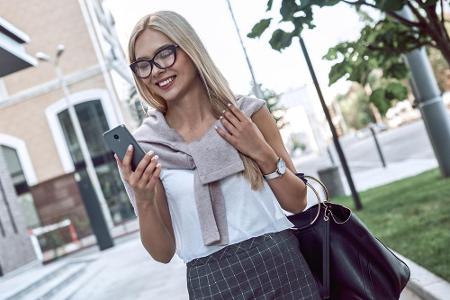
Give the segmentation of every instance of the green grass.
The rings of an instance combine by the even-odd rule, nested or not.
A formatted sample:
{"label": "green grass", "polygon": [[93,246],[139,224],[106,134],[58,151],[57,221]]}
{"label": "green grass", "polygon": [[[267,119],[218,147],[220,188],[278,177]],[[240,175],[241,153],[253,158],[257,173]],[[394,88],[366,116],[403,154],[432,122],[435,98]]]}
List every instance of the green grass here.
{"label": "green grass", "polygon": [[352,197],[335,197],[332,201],[349,207],[368,227],[374,235],[391,248],[450,282],[450,178],[442,178],[437,168],[416,176],[398,181],[360,193],[361,200],[364,208],[360,211],[355,211]]}

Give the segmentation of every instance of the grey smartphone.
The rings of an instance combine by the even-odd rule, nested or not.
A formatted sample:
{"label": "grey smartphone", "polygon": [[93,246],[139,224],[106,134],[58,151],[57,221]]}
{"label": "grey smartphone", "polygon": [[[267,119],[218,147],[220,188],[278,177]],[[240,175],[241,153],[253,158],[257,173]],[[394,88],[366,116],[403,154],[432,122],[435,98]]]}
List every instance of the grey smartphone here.
{"label": "grey smartphone", "polygon": [[138,164],[145,155],[144,151],[126,127],[125,125],[121,124],[103,133],[104,140],[112,151],[117,154],[120,159],[123,160],[129,145],[133,145],[133,156],[131,164],[131,167],[134,172]]}

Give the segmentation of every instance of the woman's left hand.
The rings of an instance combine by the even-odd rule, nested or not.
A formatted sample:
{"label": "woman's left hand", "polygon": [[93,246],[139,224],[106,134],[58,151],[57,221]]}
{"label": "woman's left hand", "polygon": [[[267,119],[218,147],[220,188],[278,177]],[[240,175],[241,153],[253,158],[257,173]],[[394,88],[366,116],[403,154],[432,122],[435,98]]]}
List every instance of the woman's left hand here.
{"label": "woman's left hand", "polygon": [[216,127],[217,132],[227,141],[242,153],[254,159],[256,159],[268,151],[270,147],[261,132],[251,118],[245,115],[239,108],[232,104],[228,104],[228,110],[223,111],[220,119],[226,130],[219,127]]}

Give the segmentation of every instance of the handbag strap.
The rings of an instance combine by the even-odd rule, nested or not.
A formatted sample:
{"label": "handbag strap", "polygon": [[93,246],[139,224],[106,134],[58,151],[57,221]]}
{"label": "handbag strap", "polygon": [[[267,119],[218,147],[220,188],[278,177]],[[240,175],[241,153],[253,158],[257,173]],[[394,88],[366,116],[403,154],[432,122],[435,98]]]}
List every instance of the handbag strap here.
{"label": "handbag strap", "polygon": [[324,299],[329,299],[330,297],[330,223],[329,219],[325,221],[324,232],[324,237],[322,251],[322,262],[323,260],[322,266],[323,270],[322,271],[324,294]]}
{"label": "handbag strap", "polygon": [[[315,195],[319,205],[318,206],[317,214],[313,220],[310,224],[312,225],[317,220],[320,215],[320,210],[322,205],[323,206],[327,207],[327,202],[329,202],[329,195],[328,190],[324,184],[318,179],[314,177],[309,175],[305,175],[304,173],[296,173],[295,175],[301,179],[305,184],[308,187],[313,191]],[[311,185],[308,181],[308,179],[312,180],[318,183],[322,188],[324,192],[325,196],[325,200],[322,200],[318,192],[315,187]]]}
{"label": "handbag strap", "polygon": [[[297,173],[296,175],[304,182],[307,187],[311,188],[315,195],[318,201],[318,211],[316,216],[311,224],[315,223],[320,215],[321,209],[324,205],[325,209],[324,216],[325,225],[323,229],[322,258],[322,275],[323,297],[325,299],[330,299],[330,228],[328,212],[328,208],[327,204],[329,195],[328,191],[325,185],[318,179],[312,176],[308,176],[303,173]],[[307,178],[312,180],[316,182],[323,188],[325,196],[325,201],[322,200],[319,194],[315,188],[308,182]]]}

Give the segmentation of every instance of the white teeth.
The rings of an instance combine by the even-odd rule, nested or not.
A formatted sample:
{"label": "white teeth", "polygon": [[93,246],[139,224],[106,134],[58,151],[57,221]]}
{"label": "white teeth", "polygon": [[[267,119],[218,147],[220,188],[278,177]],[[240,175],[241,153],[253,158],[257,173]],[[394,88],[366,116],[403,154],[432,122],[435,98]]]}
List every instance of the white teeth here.
{"label": "white teeth", "polygon": [[163,81],[158,83],[159,86],[162,87],[166,86],[167,85],[173,81],[174,77],[171,77]]}

